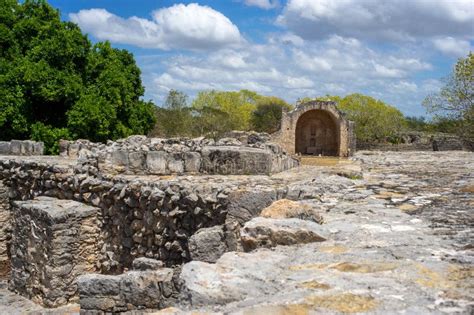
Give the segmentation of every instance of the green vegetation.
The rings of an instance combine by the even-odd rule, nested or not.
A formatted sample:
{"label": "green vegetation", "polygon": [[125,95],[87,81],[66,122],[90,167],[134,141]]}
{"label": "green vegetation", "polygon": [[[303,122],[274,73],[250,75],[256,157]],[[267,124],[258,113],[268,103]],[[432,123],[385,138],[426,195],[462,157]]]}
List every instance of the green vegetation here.
{"label": "green vegetation", "polygon": [[253,130],[265,132],[274,132],[279,128],[282,108],[290,110],[291,106],[279,98],[263,96],[249,90],[233,91],[201,91],[190,105],[187,97],[184,93],[174,90],[170,90],[164,106],[156,109],[157,123],[151,135],[156,136],[198,136],[205,135],[213,137],[217,137],[230,130]]}
{"label": "green vegetation", "polygon": [[404,116],[398,109],[372,97],[360,94],[352,94],[344,97],[334,96],[328,96],[317,98],[321,100],[332,100],[338,102],[338,108],[345,113],[348,119],[355,122],[355,132],[357,141],[364,142],[399,142],[399,133],[406,128],[406,122]]}
{"label": "green vegetation", "polygon": [[434,94],[429,96],[424,100],[423,104],[430,113],[436,114],[437,119],[446,122],[450,122],[450,128],[458,134],[464,139],[474,144],[474,54],[470,53],[466,58],[460,58],[455,66],[453,72],[446,80],[445,85],[438,94]]}
{"label": "green vegetation", "polygon": [[58,153],[57,143],[60,138],[85,138],[95,141],[102,141],[124,137],[133,134],[145,134],[152,128],[155,120],[153,113],[153,104],[144,102],[140,99],[144,92],[138,68],[132,54],[127,51],[112,48],[108,42],[92,45],[76,24],[61,21],[59,12],[42,0],[27,0],[19,4],[17,0],[0,0],[0,140],[21,139],[31,139],[44,141],[48,153]]}
{"label": "green vegetation", "polygon": [[[48,154],[58,153],[58,140],[83,138],[96,141],[121,138],[134,134],[148,134],[156,136],[206,136],[217,137],[230,130],[252,130],[271,133],[279,129],[282,112],[293,108],[283,100],[275,97],[260,95],[250,90],[232,91],[201,91],[191,103],[186,94],[171,89],[163,108],[142,100],[144,89],[133,55],[127,51],[113,48],[107,41],[93,45],[74,23],[60,21],[60,13],[42,0],[26,0],[20,3],[16,0],[0,0],[0,140],[21,139],[31,139],[44,142]],[[359,142],[398,142],[401,131],[412,130],[426,132],[438,132],[457,133],[467,140],[474,141],[474,56],[471,52],[466,58],[461,58],[440,93],[427,97],[423,103],[429,112],[436,114],[431,122],[422,117],[404,117],[398,109],[372,97],[360,94],[352,94],[344,97],[326,96],[318,99],[338,101],[338,108],[356,123],[355,132]]]}

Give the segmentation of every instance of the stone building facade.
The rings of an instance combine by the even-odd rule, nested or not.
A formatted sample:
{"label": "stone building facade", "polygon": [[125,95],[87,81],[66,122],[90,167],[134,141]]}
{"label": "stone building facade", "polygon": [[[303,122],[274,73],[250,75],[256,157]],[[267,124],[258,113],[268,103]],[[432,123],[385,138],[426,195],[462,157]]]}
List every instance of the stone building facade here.
{"label": "stone building facade", "polygon": [[352,155],[355,151],[356,142],[354,132],[354,123],[346,119],[343,114],[336,108],[336,102],[330,101],[318,101],[314,100],[298,104],[294,110],[287,112],[283,112],[280,130],[272,135],[272,141],[280,145],[289,154],[332,156],[348,157]]}

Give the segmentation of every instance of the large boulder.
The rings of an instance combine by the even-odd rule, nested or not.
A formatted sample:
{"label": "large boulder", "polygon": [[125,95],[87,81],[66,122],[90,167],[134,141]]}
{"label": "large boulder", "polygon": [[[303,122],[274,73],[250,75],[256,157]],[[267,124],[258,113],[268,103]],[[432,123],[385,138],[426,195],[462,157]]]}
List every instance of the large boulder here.
{"label": "large boulder", "polygon": [[327,238],[325,228],[316,223],[299,219],[276,219],[257,217],[246,223],[241,230],[241,238],[243,247],[245,251],[250,251],[260,247],[270,248],[279,245],[287,245],[302,244],[325,241]]}
{"label": "large boulder", "polygon": [[298,219],[313,221],[317,223],[322,224],[324,220],[322,216],[313,208],[309,205],[298,201],[294,201],[286,199],[282,199],[274,202],[269,206],[263,210],[260,215],[266,218],[280,219],[291,218],[300,218]]}
{"label": "large boulder", "polygon": [[223,226],[218,226],[211,227],[199,229],[195,234],[191,236],[188,243],[191,259],[193,260],[209,262],[216,262],[227,250],[226,244],[224,239],[225,237]]}

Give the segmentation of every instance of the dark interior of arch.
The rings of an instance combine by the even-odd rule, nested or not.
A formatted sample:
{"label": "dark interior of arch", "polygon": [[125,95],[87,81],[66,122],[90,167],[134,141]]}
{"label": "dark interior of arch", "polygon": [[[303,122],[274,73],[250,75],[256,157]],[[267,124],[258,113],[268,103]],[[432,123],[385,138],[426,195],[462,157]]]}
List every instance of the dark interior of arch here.
{"label": "dark interior of arch", "polygon": [[296,130],[295,152],[305,155],[338,156],[338,129],[335,121],[328,112],[321,110],[311,110],[301,115],[297,122]]}

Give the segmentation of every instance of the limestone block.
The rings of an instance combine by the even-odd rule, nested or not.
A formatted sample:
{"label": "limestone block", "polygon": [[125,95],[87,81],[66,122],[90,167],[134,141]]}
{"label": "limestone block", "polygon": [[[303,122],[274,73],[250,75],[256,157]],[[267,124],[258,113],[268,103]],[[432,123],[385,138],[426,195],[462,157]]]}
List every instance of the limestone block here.
{"label": "limestone block", "polygon": [[145,171],[146,165],[145,156],[145,152],[141,151],[143,152],[130,152],[128,157],[129,165],[129,171],[132,173],[144,173]]}
{"label": "limestone block", "polygon": [[167,168],[167,158],[168,154],[166,152],[162,151],[149,151],[148,153],[147,151],[146,161],[146,165],[147,169],[150,174],[158,175],[170,173],[169,172]]}
{"label": "limestone block", "polygon": [[185,172],[196,173],[200,172],[201,164],[201,156],[199,153],[195,152],[188,152],[184,153],[184,170]]}
{"label": "limestone block", "polygon": [[272,160],[271,151],[255,148],[231,146],[204,146],[202,152],[202,168],[203,172],[211,174],[240,174],[244,175],[261,174],[270,174],[271,172]]}
{"label": "limestone block", "polygon": [[80,276],[77,281],[80,297],[80,302],[81,310],[86,311],[117,312],[148,308],[160,308],[164,295],[163,288],[172,287],[173,270],[168,268],[161,268],[156,270],[150,270],[130,271],[123,274],[114,276],[108,275],[92,274]]}
{"label": "limestone block", "polygon": [[246,223],[241,230],[241,237],[244,250],[250,251],[259,247],[265,247],[270,248],[279,245],[286,245],[303,244],[307,243],[325,241],[328,234],[324,227],[314,222],[297,219],[276,219],[257,217]]}
{"label": "limestone block", "polygon": [[73,201],[63,200],[47,197],[38,197],[32,200],[24,201],[16,201],[12,210],[12,226],[11,257],[12,265],[10,289],[19,293],[39,304],[49,307],[56,307],[78,300],[76,279],[79,275],[95,271],[99,253],[99,230],[97,217],[99,209]]}
{"label": "limestone block", "polygon": [[111,159],[110,163],[115,170],[119,172],[123,172],[127,170],[129,165],[129,156],[128,151],[124,150],[114,150],[111,155]]}
{"label": "limestone block", "polygon": [[0,155],[6,155],[10,154],[10,142],[2,141],[0,141]]}
{"label": "limestone block", "polygon": [[10,143],[10,154],[15,155],[21,155],[22,147],[21,149],[22,145],[21,141],[17,140],[12,140]]}
{"label": "limestone block", "polygon": [[144,257],[140,257],[135,259],[132,264],[132,268],[135,270],[139,270],[143,271],[148,270],[156,270],[160,269],[164,267],[164,263],[162,261]]}
{"label": "limestone block", "polygon": [[172,154],[168,155],[168,167],[170,172],[173,173],[180,174],[184,173],[184,162],[181,156],[181,154]]}
{"label": "limestone block", "polygon": [[74,158],[78,157],[79,149],[80,149],[80,145],[81,144],[72,142],[72,143],[69,144],[68,151],[68,155],[70,158]]}
{"label": "limestone block", "polygon": [[203,228],[199,230],[190,238],[188,243],[191,259],[194,260],[209,262],[216,262],[227,250],[224,238],[225,238],[223,226],[215,226],[208,228]]}

